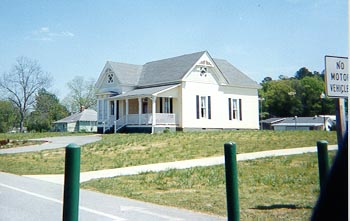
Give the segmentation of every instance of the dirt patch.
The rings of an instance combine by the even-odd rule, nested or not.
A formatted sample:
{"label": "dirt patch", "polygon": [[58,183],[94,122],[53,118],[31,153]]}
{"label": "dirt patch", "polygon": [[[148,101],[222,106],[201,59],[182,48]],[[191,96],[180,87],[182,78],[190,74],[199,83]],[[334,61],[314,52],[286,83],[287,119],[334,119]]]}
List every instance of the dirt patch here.
{"label": "dirt patch", "polygon": [[1,140],[0,143],[0,149],[6,149],[10,148],[26,146],[35,145],[39,145],[44,143],[47,141],[41,141],[23,140],[12,140],[6,139],[8,140]]}

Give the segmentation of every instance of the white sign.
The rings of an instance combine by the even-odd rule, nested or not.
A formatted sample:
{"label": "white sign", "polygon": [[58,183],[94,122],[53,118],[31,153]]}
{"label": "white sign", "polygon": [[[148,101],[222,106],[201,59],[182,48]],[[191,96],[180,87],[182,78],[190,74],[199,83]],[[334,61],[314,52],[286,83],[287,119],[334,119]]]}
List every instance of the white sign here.
{"label": "white sign", "polygon": [[329,56],[325,56],[325,68],[326,72],[325,74],[326,90],[326,94],[330,97],[347,97],[348,95],[349,84],[348,83],[349,74],[348,70],[348,58],[344,57]]}

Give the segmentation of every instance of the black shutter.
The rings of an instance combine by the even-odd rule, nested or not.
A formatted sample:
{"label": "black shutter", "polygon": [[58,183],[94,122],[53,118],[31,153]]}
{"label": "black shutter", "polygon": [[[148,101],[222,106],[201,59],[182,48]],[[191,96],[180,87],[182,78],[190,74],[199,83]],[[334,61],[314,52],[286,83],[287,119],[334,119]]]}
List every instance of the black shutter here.
{"label": "black shutter", "polygon": [[170,98],[170,113],[173,113],[173,98]]}
{"label": "black shutter", "polygon": [[199,102],[199,97],[200,96],[196,95],[196,113],[197,115],[196,114],[198,120],[200,117]]}
{"label": "black shutter", "polygon": [[162,99],[163,101],[162,97],[159,98],[160,106],[159,104],[160,108],[159,113],[163,113],[163,103]]}
{"label": "black shutter", "polygon": [[239,115],[241,122],[242,120],[242,99],[239,99]]}
{"label": "black shutter", "polygon": [[208,119],[211,119],[211,96],[208,96]]}
{"label": "black shutter", "polygon": [[229,113],[229,120],[232,120],[232,111],[231,102],[231,98],[228,98],[228,105],[229,109],[228,107]]}
{"label": "black shutter", "polygon": [[116,103],[116,120],[120,119],[119,118],[119,100],[117,100]]}

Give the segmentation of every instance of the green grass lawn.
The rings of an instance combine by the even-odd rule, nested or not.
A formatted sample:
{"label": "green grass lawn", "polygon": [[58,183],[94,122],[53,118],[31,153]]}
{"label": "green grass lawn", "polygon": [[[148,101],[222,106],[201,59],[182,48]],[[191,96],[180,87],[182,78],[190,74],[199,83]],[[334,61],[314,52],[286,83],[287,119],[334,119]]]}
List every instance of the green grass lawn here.
{"label": "green grass lawn", "polygon": [[[310,216],[319,192],[318,174],[317,153],[311,153],[302,155],[277,157],[238,162],[239,195],[241,214],[241,220],[308,220]],[[207,167],[200,167],[183,170],[170,170],[165,172],[155,173],[145,173],[140,175],[94,180],[82,184],[82,188],[94,190],[106,193],[154,203],[164,205],[177,207],[222,216],[226,216],[226,209],[225,170],[223,165],[219,166]],[[331,151],[330,158],[335,155],[335,151]]]}
{"label": "green grass lawn", "polygon": [[[81,165],[81,171],[92,171],[104,169],[115,168],[147,164],[191,159],[223,155],[223,146],[225,142],[234,141],[237,145],[237,153],[245,153],[266,150],[311,146],[315,146],[317,140],[328,140],[329,144],[336,144],[336,132],[312,131],[217,131],[215,132],[169,133],[152,134],[115,134],[103,135],[102,140],[98,142],[82,146]],[[0,155],[0,171],[18,174],[55,174],[64,173],[64,148],[53,150],[48,150],[32,153]],[[33,137],[38,137],[42,134],[33,134]],[[27,138],[31,136],[26,134]]]}
{"label": "green grass lawn", "polygon": [[[138,165],[223,155],[224,143],[234,141],[237,145],[237,153],[244,153],[267,150],[302,147],[309,146],[315,146],[317,140],[326,140],[331,144],[336,144],[336,133],[320,131],[218,131],[216,132],[206,132],[147,134],[117,134],[103,135],[102,141],[82,146],[81,165],[81,171],[89,171]],[[242,220],[308,220],[319,191],[318,181],[317,158],[316,152],[302,155],[270,158],[238,162],[240,203]],[[82,184],[82,187],[107,193],[155,203],[183,208],[221,216],[226,216],[225,180],[224,165],[209,167],[201,167],[184,170],[173,170],[157,173],[146,173],[139,175],[95,180]],[[10,154],[0,155],[0,171],[18,174],[55,174],[64,172],[64,148],[53,150],[48,150],[32,153]],[[44,137],[42,134],[26,135],[24,139]]]}

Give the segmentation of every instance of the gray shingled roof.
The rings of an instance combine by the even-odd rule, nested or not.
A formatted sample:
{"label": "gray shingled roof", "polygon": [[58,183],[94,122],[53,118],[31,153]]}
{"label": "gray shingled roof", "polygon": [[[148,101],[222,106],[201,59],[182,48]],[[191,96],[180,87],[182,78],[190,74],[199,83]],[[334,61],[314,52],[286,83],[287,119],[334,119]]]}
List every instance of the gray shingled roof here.
{"label": "gray shingled roof", "polygon": [[[120,83],[124,85],[130,85],[140,87],[148,87],[156,85],[175,84],[181,81],[186,74],[206,51],[198,52],[161,60],[149,62],[143,65],[136,65],[109,61]],[[227,61],[223,59],[214,59],[214,61],[221,72],[231,85],[247,87],[260,88],[258,84]]]}
{"label": "gray shingled roof", "polygon": [[139,86],[144,86],[149,85],[169,83],[179,82],[200,58],[205,52],[199,52],[180,56],[146,63],[143,67],[140,78],[139,82]]}
{"label": "gray shingled roof", "polygon": [[129,64],[125,63],[116,62],[108,61],[109,63],[112,67],[120,83],[124,85],[129,85],[136,86],[138,82],[139,77],[142,69],[142,65]]}
{"label": "gray shingled roof", "polygon": [[227,61],[223,59],[218,59],[214,58],[214,62],[215,62],[217,66],[225,77],[229,82],[229,84],[237,86],[244,86],[249,87],[260,88],[260,86],[253,80],[239,70],[230,63]]}
{"label": "gray shingled roof", "polygon": [[55,122],[53,123],[68,123],[80,121],[97,121],[97,112],[94,110],[89,109],[85,109],[85,110],[79,113],[77,113],[62,119]]}
{"label": "gray shingled roof", "polygon": [[285,118],[271,118],[263,120],[260,122],[265,123],[269,123],[269,124],[283,121]]}
{"label": "gray shingled roof", "polygon": [[[287,118],[280,122],[272,125],[275,126],[279,126],[277,125],[283,126],[294,125],[296,124],[300,126],[305,125],[305,126],[310,125],[323,125],[325,120],[323,117],[297,117],[296,121],[294,117],[290,117],[292,118]],[[326,121],[330,118],[326,117]]]}

